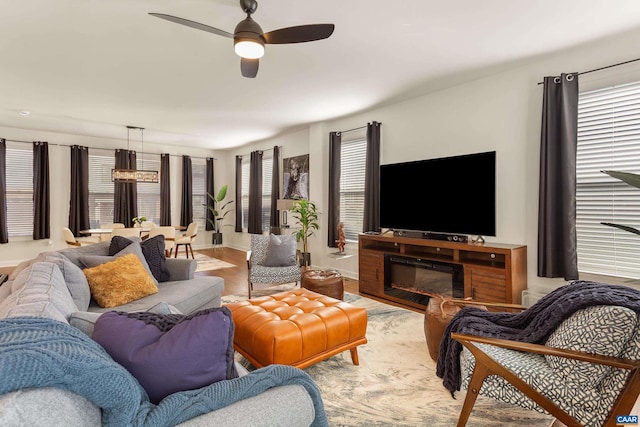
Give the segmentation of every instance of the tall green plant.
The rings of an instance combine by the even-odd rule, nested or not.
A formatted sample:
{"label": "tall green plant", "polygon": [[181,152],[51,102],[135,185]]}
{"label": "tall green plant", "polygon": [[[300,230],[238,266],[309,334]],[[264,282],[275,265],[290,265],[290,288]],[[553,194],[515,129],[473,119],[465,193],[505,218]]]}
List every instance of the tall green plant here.
{"label": "tall green plant", "polygon": [[319,229],[317,208],[314,202],[304,199],[294,200],[293,206],[290,208],[296,221],[296,225],[300,227],[296,234],[296,239],[303,242],[303,252],[308,252],[308,238],[314,234],[314,231]]}
{"label": "tall green plant", "polygon": [[214,233],[220,233],[222,229],[224,219],[231,210],[231,204],[235,202],[233,200],[225,202],[224,201],[227,194],[228,186],[224,184],[220,189],[216,197],[207,192],[207,195],[210,201],[206,206],[214,218],[207,218],[208,222],[212,225]]}
{"label": "tall green plant", "polygon": [[[627,184],[640,189],[640,175],[632,173],[627,172],[613,171],[604,170],[600,171],[614,178],[624,182]],[[640,230],[632,227],[613,223],[601,222],[601,224],[621,229],[635,234],[640,235]]]}

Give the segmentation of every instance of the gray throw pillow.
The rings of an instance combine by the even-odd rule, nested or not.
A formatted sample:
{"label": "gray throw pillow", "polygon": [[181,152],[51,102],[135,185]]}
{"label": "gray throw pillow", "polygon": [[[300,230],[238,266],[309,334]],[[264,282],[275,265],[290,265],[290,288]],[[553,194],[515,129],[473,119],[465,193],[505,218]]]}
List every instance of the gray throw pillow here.
{"label": "gray throw pillow", "polygon": [[296,241],[295,236],[291,235],[280,236],[271,234],[270,237],[263,265],[271,267],[279,267],[292,266],[296,265]]}

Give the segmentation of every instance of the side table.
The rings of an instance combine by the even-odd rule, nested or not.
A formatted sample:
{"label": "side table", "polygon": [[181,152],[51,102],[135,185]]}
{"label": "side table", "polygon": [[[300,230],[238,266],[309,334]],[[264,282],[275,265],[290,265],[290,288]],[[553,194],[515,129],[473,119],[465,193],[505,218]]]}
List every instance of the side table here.
{"label": "side table", "polygon": [[342,300],[344,296],[344,287],[342,274],[335,270],[307,270],[302,273],[301,283],[301,287],[333,298]]}

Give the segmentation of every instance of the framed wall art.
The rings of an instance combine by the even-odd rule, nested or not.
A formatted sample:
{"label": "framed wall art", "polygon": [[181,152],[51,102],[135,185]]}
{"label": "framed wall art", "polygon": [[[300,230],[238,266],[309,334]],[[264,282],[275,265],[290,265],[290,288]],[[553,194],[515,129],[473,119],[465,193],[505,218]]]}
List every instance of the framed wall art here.
{"label": "framed wall art", "polygon": [[283,159],[283,199],[308,199],[309,195],[309,154],[297,156]]}

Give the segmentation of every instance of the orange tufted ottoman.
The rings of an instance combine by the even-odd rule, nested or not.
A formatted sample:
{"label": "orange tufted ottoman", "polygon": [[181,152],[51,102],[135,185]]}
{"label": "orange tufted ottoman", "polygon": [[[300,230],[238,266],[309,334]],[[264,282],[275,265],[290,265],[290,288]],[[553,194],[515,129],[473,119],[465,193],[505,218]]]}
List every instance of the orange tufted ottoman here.
{"label": "orange tufted ottoman", "polygon": [[297,289],[235,303],[225,304],[232,311],[235,327],[234,348],[257,368],[272,364],[282,364],[294,366],[302,369],[346,350],[350,350],[353,364],[358,365],[357,345],[366,344],[367,310],[342,301],[304,289]]}

